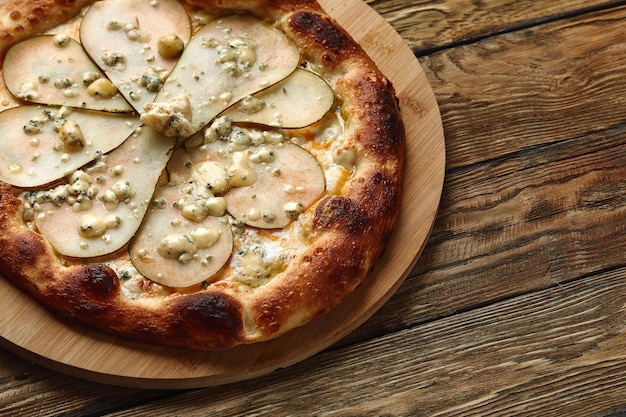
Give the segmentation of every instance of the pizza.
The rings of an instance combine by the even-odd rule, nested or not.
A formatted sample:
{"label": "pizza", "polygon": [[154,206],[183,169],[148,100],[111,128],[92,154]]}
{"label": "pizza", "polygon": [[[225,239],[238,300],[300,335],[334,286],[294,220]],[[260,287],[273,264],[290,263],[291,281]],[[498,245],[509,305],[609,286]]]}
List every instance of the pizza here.
{"label": "pizza", "polygon": [[0,49],[3,58],[0,94],[0,273],[65,321],[149,344],[204,350],[221,349],[273,339],[332,310],[364,280],[384,252],[399,211],[405,143],[404,129],[393,86],[352,38],[313,0],[105,0],[99,1],[45,0],[26,2],[11,0],[0,4]]}

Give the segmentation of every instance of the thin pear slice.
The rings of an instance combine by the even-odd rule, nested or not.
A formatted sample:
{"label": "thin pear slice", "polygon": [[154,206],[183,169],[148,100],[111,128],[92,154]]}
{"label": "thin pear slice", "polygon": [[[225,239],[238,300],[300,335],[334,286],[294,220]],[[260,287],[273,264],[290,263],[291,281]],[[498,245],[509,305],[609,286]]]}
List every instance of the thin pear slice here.
{"label": "thin pear slice", "polygon": [[277,84],[252,96],[247,97],[221,114],[229,117],[235,122],[245,122],[285,128],[300,128],[308,126],[320,120],[331,109],[334,99],[334,93],[325,80],[315,73],[302,69],[297,69],[289,77]]}
{"label": "thin pear slice", "polygon": [[208,216],[200,221],[190,221],[182,216],[179,210],[174,207],[174,203],[182,197],[179,187],[169,185],[156,188],[155,201],[160,201],[159,206],[151,208],[146,215],[144,222],[137,235],[130,244],[129,251],[132,263],[143,275],[158,283],[171,287],[183,288],[193,286],[209,279],[218,272],[231,256],[233,245],[232,234],[228,220],[224,217]]}
{"label": "thin pear slice", "polygon": [[[283,34],[251,16],[232,16],[210,22],[195,34],[185,49],[181,58],[155,99],[155,103],[149,104],[142,116],[144,122],[153,126],[177,127],[163,133],[170,135],[189,137],[203,127],[217,115],[234,103],[249,95],[253,94],[274,84],[285,78],[295,70],[299,62],[299,51]],[[184,111],[169,112],[172,101],[177,102],[189,101],[189,115]],[[172,113],[168,121],[168,113]]]}
{"label": "thin pear slice", "polygon": [[[141,124],[135,115],[127,114],[105,113],[40,106],[21,106],[0,112],[0,180],[18,187],[35,187],[47,184],[63,177],[90,162],[100,155],[118,147]],[[83,138],[82,148],[77,142],[73,145],[63,142],[59,132],[67,133],[70,125],[75,133],[74,139],[79,140]]]}
{"label": "thin pear slice", "polygon": [[47,35],[29,39],[15,45],[8,51],[4,61],[3,74],[6,85],[13,95],[23,100],[33,103],[63,106],[111,112],[133,112],[132,108],[115,89],[88,89],[93,81],[100,80],[95,84],[106,82],[106,78],[100,69],[92,62],[79,43],[65,35]]}
{"label": "thin pear slice", "polygon": [[[95,257],[111,253],[123,247],[134,235],[139,228],[149,205],[161,173],[165,167],[175,145],[175,141],[165,137],[147,127],[142,127],[121,145],[106,156],[104,166],[87,167],[84,171],[72,176],[78,178],[68,186],[80,189],[98,187],[91,192],[90,200],[82,207],[78,201],[70,205],[69,200],[45,203],[35,217],[35,223],[40,232],[60,254],[72,257]],[[62,194],[64,189],[57,188],[49,193],[55,195]]]}
{"label": "thin pear slice", "polygon": [[128,101],[138,112],[142,111],[145,104],[153,100],[162,83],[176,63],[178,57],[175,53],[159,51],[159,45],[165,41],[167,45],[180,47],[188,42],[191,35],[190,21],[185,10],[178,0],[159,0],[155,2],[144,0],[109,0],[94,3],[83,18],[80,29],[81,42],[86,51],[117,87]]}
{"label": "thin pear slice", "polygon": [[[194,164],[200,164],[204,161],[214,161],[226,167],[231,176],[231,188],[224,194],[227,210],[232,216],[250,226],[267,229],[280,228],[287,226],[303,211],[320,198],[326,188],[325,177],[317,159],[303,148],[290,142],[274,145],[265,144],[257,147],[250,147],[244,151],[229,154],[225,149],[228,145],[221,140],[188,150]],[[245,174],[251,184],[243,186],[232,186],[233,175],[243,170],[253,171]]]}

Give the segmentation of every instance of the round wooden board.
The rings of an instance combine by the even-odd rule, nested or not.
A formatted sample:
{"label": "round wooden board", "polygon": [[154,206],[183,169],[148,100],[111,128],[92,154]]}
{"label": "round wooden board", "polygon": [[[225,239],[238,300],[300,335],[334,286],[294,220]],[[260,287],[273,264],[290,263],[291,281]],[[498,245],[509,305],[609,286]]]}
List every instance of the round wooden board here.
{"label": "round wooden board", "polygon": [[381,16],[360,0],[319,0],[322,5],[365,49],[395,86],[400,101],[407,134],[407,154],[402,207],[397,226],[387,251],[373,272],[357,290],[336,308],[314,321],[272,341],[212,352],[202,352],[159,347],[138,343],[92,331],[58,319],[6,280],[0,278],[0,290],[4,298],[0,321],[0,345],[30,360],[55,370],[82,378],[103,383],[144,388],[190,388],[222,384],[259,376],[303,360],[328,347],[353,331],[383,305],[401,284],[414,265],[426,242],[435,218],[442,190],[445,165],[445,144],[440,114],[433,92],[416,58],[398,34]]}

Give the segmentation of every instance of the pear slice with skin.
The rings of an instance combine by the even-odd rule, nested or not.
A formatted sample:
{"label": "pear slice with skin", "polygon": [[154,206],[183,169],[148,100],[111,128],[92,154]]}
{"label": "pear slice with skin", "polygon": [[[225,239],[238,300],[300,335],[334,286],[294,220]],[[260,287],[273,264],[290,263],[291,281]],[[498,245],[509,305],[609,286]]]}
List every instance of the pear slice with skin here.
{"label": "pear slice with skin", "polygon": [[180,186],[171,185],[157,187],[154,201],[159,203],[150,208],[137,235],[131,242],[129,249],[131,261],[140,273],[152,280],[166,286],[182,288],[193,286],[209,279],[222,268],[232,254],[233,240],[230,225],[226,217],[221,216],[217,217],[210,215],[199,221],[192,221],[182,216],[180,211],[173,204],[182,197]]}
{"label": "pear slice with skin", "polygon": [[[72,257],[95,257],[112,253],[127,244],[139,228],[150,204],[154,190],[175,145],[175,140],[163,136],[148,127],[143,126],[120,146],[105,156],[103,166],[87,167],[82,171],[89,176],[75,183],[83,189],[88,186],[97,186],[97,195],[91,197],[91,207],[87,206],[83,209],[62,201],[57,205],[52,202],[43,204],[35,216],[35,223],[39,231],[60,254]],[[68,187],[75,187],[74,182]]]}
{"label": "pear slice with skin", "polygon": [[[210,22],[195,34],[185,49],[182,56],[153,103],[149,104],[142,115],[144,123],[154,126],[172,126],[173,122],[181,124],[179,128],[164,133],[188,138],[200,130],[221,112],[243,98],[266,88],[282,80],[291,74],[298,66],[300,57],[298,49],[283,34],[251,16],[232,16]],[[185,100],[189,102],[189,114],[182,112],[170,112],[168,109],[172,101],[180,102]]]}
{"label": "pear slice with skin", "polygon": [[221,116],[228,116],[235,122],[244,122],[284,128],[300,128],[308,126],[320,120],[332,107],[334,100],[334,92],[324,79],[312,72],[302,69],[297,69],[289,77],[267,89],[246,98],[224,112]]}
{"label": "pear slice with skin", "polygon": [[182,47],[189,41],[191,34],[190,22],[184,7],[176,0],[160,0],[156,2],[145,0],[108,0],[94,3],[83,18],[80,28],[80,40],[86,51],[137,111],[141,112],[145,104],[153,101],[164,80],[175,65],[179,55],[176,51],[159,49],[159,44]]}
{"label": "pear slice with skin", "polygon": [[[93,160],[100,155],[118,147],[141,124],[135,115],[105,113],[41,106],[22,106],[2,111],[0,117],[0,180],[18,187],[35,187],[47,184],[60,179]],[[77,146],[73,147],[64,145],[59,134],[66,122],[74,125],[74,130],[80,134],[84,140],[83,147]]]}
{"label": "pear slice with skin", "polygon": [[[245,150],[229,154],[227,143],[219,140],[189,150],[192,163],[200,164],[206,161],[214,161],[223,166],[231,173],[231,187],[223,196],[226,201],[227,211],[234,217],[251,226],[266,229],[283,228],[297,218],[299,214],[320,198],[326,188],[325,177],[317,159],[303,148],[291,142],[284,142],[276,145],[264,144],[260,146],[252,146]],[[232,186],[232,172],[243,170],[253,171],[245,174],[251,183],[243,186]],[[237,161],[234,165],[233,160]]]}
{"label": "pear slice with skin", "polygon": [[131,112],[134,110],[115,89],[108,88],[103,96],[104,89],[88,89],[93,82],[106,82],[106,77],[87,55],[80,44],[66,35],[47,35],[29,39],[15,45],[7,52],[3,68],[3,75],[5,83],[10,92],[21,100],[33,103],[73,107],[78,108],[111,112]]}

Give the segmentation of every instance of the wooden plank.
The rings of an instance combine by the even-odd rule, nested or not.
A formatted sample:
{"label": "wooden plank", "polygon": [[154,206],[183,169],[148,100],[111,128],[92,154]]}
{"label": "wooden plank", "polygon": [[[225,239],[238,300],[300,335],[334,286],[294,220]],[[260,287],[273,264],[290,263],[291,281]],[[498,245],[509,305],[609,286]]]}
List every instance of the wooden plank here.
{"label": "wooden plank", "polygon": [[[378,313],[341,343],[351,343],[408,327],[507,298],[557,285],[621,265],[626,264],[626,174],[626,127],[622,126],[611,130],[520,153],[510,159],[481,164],[470,169],[449,174],[444,187],[444,194],[435,226],[425,250],[412,273],[398,291]],[[595,152],[587,154],[590,142],[594,144]]]}
{"label": "wooden plank", "polygon": [[607,11],[589,14],[518,32],[501,35],[475,44],[459,47],[423,58],[420,61],[436,94],[442,114],[447,144],[447,168],[452,169],[477,163],[548,143],[568,139],[611,127],[626,120],[626,108],[623,104],[626,96],[626,45],[623,41],[626,18],[626,7],[618,7]]}
{"label": "wooden plank", "polygon": [[[531,50],[541,51],[545,47],[533,41],[537,29],[539,40],[547,32],[554,44],[565,44],[556,55],[559,62],[569,45],[595,44],[595,48],[607,51],[597,60],[598,51],[588,49],[571,75],[574,84],[546,99],[530,88],[533,81],[528,66],[519,71],[500,69],[501,79],[496,82],[502,91],[494,93],[492,104],[482,106],[479,91],[471,91],[497,81],[492,77],[480,84],[478,74],[469,76],[448,60],[434,73],[426,69],[430,77],[441,80],[435,87],[442,111],[448,151],[448,170],[437,221],[422,257],[405,283],[381,311],[341,343],[347,344],[415,325],[506,298],[558,284],[625,262],[624,179],[625,106],[621,104],[625,95],[620,83],[626,74],[626,60],[612,62],[609,51],[622,49],[625,44],[597,43],[593,31],[620,31],[626,17],[624,7],[612,11],[593,15],[600,18],[599,23],[586,16],[529,30],[510,46],[508,54],[523,56],[529,45]],[[491,45],[502,44],[509,35],[503,35],[478,45],[465,46],[436,56],[432,59],[459,56],[473,60],[476,69],[503,65],[488,53],[481,55],[482,49],[492,50]],[[493,126],[508,102],[505,91],[519,92],[518,100],[527,102],[527,110],[536,120],[512,114],[499,131]],[[481,105],[493,122],[477,122]],[[463,109],[456,94],[445,95],[457,87],[468,107]],[[537,68],[537,78],[548,83],[545,69]],[[541,100],[546,108],[546,116],[538,115]],[[521,270],[526,278],[522,282],[517,278]]]}
{"label": "wooden plank", "polygon": [[[343,349],[325,352],[297,365],[255,380],[174,395],[166,399],[156,400],[159,392],[127,390],[103,386],[57,375],[42,379],[39,371],[36,378],[23,378],[19,396],[2,391],[0,412],[15,415],[49,415],[61,411],[85,416],[92,410],[109,411],[111,416],[232,415],[294,415],[300,412],[309,415],[438,415],[447,416],[476,414],[541,416],[560,413],[570,416],[606,413],[617,409],[626,395],[626,356],[622,348],[626,340],[626,270],[622,268],[548,289],[538,294],[525,295]],[[15,400],[20,402],[14,406],[9,404]],[[149,400],[146,404],[131,406]]]}
{"label": "wooden plank", "polygon": [[323,353],[287,370],[282,370],[261,379],[188,393],[113,414],[111,416],[225,415],[288,415],[347,416],[370,415],[411,416],[517,415],[532,416],[560,415],[575,416],[599,415],[619,409],[626,397],[626,355],[622,347],[626,342],[626,269],[619,269],[604,274],[555,287],[536,294],[522,296],[378,339],[359,346]]}
{"label": "wooden plank", "polygon": [[[407,281],[380,312],[342,343],[349,343],[439,318],[505,298],[547,287],[620,264],[624,246],[623,195],[624,162],[622,158],[624,137],[622,94],[620,88],[608,88],[624,77],[624,67],[614,73],[607,55],[603,61],[594,62],[590,57],[585,58],[589,81],[582,84],[584,97],[580,100],[595,103],[600,111],[577,104],[577,92],[572,89],[568,104],[548,118],[538,117],[536,124],[542,127],[542,132],[530,132],[522,121],[509,120],[498,137],[493,136],[489,123],[481,123],[477,109],[452,108],[454,99],[440,101],[447,135],[448,165],[458,165],[448,171],[437,221],[424,253]],[[589,36],[588,18],[577,18],[566,23],[560,22],[538,29],[542,33],[552,33],[556,39],[568,39],[568,45],[584,44]],[[603,30],[618,30],[624,18],[624,8],[619,8],[611,13],[601,14]],[[489,111],[495,120],[502,115],[497,108],[506,106],[505,90],[495,95]],[[521,75],[514,70],[502,72],[499,86],[518,85]],[[468,92],[473,89],[472,80],[457,82],[454,77],[465,78],[465,73],[459,72],[447,80]],[[533,34],[524,35],[509,53],[523,55],[525,40],[532,44]],[[459,48],[464,56],[480,56],[482,46],[475,45]],[[476,60],[476,68],[502,65],[488,56]],[[528,89],[525,99],[532,114],[534,90]],[[448,87],[443,82],[435,87],[436,94],[441,98]],[[467,126],[481,131],[472,137],[465,135]],[[453,74],[453,64],[439,68],[442,73]],[[525,275],[524,281],[514,280],[521,270]],[[587,156],[590,142],[594,144],[595,152]],[[599,171],[590,171],[589,167],[597,162]],[[619,255],[611,257],[603,256],[608,250]],[[613,45],[607,43],[599,49],[612,49]],[[484,43],[498,42],[508,34]],[[480,107],[467,98],[468,106]],[[570,29],[582,26],[579,33]],[[441,78],[437,73],[430,76]]]}
{"label": "wooden plank", "polygon": [[0,320],[0,344],[19,351],[28,358],[55,369],[95,381],[147,388],[187,388],[220,384],[259,375],[295,363],[328,347],[346,335],[368,318],[388,299],[405,278],[423,248],[433,223],[440,198],[445,166],[444,141],[440,117],[435,98],[415,57],[397,33],[381,17],[359,0],[345,1],[325,0],[320,2],[361,44],[379,65],[384,74],[394,82],[406,127],[407,149],[404,174],[407,183],[403,188],[402,203],[395,230],[384,257],[377,262],[375,270],[359,287],[332,310],[332,315],[324,315],[278,338],[263,343],[237,346],[231,349],[205,352],[179,350],[174,355],[171,349],[116,338],[57,320],[32,299],[8,283],[0,279],[0,290],[9,295]]}
{"label": "wooden plank", "polygon": [[153,391],[107,386],[89,382],[54,372],[28,362],[4,350],[0,350],[0,415],[30,417],[40,415],[99,415],[103,413],[118,410],[122,408],[173,395],[174,391]]}
{"label": "wooden plank", "polygon": [[[620,208],[623,167],[609,168],[619,157],[624,136],[619,125],[610,131],[602,131],[620,122],[616,112],[596,113],[600,133],[588,134],[595,126],[579,107],[575,112],[566,111],[543,132],[543,140],[555,134],[559,142],[550,147],[537,149],[508,140],[517,156],[507,163],[489,149],[458,152],[447,180],[440,215],[426,253],[401,291],[367,326],[364,333],[370,336],[393,328],[377,328],[378,324],[416,327],[357,346],[326,352],[294,367],[245,383],[188,393],[118,415],[227,414],[286,414],[286,410],[321,415],[362,415],[367,414],[406,415],[465,415],[470,413],[504,415],[589,415],[616,412],[626,397],[626,361],[624,357],[624,269],[611,269],[624,264],[624,259],[602,257],[603,250],[617,243],[623,251],[623,213]],[[613,98],[606,89],[624,75],[607,70],[609,51],[604,51],[594,76],[594,56],[579,58],[578,66],[591,72],[585,77],[575,73],[573,78],[588,101],[592,83],[601,95],[594,103],[603,111],[610,105],[618,106],[619,87]],[[476,136],[466,135],[460,127],[469,128],[448,115],[461,117],[463,109],[454,107],[453,88],[437,83],[438,97],[447,98],[444,116],[446,127],[454,126],[454,148],[485,136],[495,142],[508,139],[506,129],[501,136],[491,135],[486,124]],[[564,196],[548,194],[548,177],[543,184],[520,181],[520,171],[528,181],[546,174],[559,165],[561,188],[575,192],[584,209],[572,210]],[[608,157],[604,171],[575,172],[571,178],[565,175],[568,168],[585,162],[584,141],[596,141],[596,158]],[[64,394],[51,383],[45,388],[26,385],[23,395],[33,394],[33,402],[42,397],[54,399],[41,410],[53,413]],[[533,74],[529,67],[500,80],[496,73],[490,77],[501,88]],[[535,208],[516,224],[517,210],[503,211],[506,196],[523,208],[528,204]],[[587,130],[578,139],[567,125],[581,115]],[[527,278],[523,282],[506,279],[518,259]],[[450,54],[450,66],[453,58],[468,59],[471,45]],[[621,16],[612,25],[607,15],[603,30],[619,31]],[[484,300],[478,290],[469,288],[486,276]],[[482,102],[494,120],[497,103]],[[441,69],[449,81],[455,81],[454,67]],[[100,394],[110,388],[87,383],[88,388]],[[480,95],[471,95],[463,82],[468,106]],[[525,139],[522,126],[512,131],[520,141]],[[538,104],[529,91],[527,98],[535,111]],[[543,86],[541,75],[550,73],[541,66],[536,71]],[[558,236],[568,247],[555,247],[554,242]],[[498,61],[487,60],[482,65],[491,69]],[[548,43],[554,53],[567,49]],[[88,406],[84,403],[74,402],[75,411]],[[505,222],[487,222],[492,214]],[[462,161],[463,152],[473,157],[473,161]],[[458,239],[459,234],[468,233],[473,239]],[[478,198],[480,193],[493,197],[493,201]],[[469,82],[479,78],[456,74]],[[539,342],[547,346],[544,350],[533,349]],[[538,293],[523,295],[538,288],[548,288]],[[600,47],[621,49],[620,43]],[[622,62],[624,56],[618,51],[615,62]],[[526,260],[522,255],[525,248],[531,249]],[[0,404],[11,398],[0,395]],[[610,271],[598,274],[598,268],[606,268]],[[436,77],[438,73],[429,68],[429,75]],[[571,132],[561,135],[560,126]],[[521,35],[517,43],[530,40]],[[477,108],[466,114],[479,115]],[[512,247],[506,243],[513,236]]]}
{"label": "wooden plank", "polygon": [[592,10],[599,10],[622,4],[620,0],[590,0],[582,2],[578,0],[542,0],[530,2],[521,2],[513,0],[502,0],[485,2],[474,0],[441,0],[437,1],[427,0],[413,1],[409,3],[403,0],[365,0],[368,4],[381,14],[392,24],[418,56],[429,54],[434,50],[451,47],[526,27],[534,26],[540,23],[560,19],[566,16],[583,14]]}
{"label": "wooden plank", "polygon": [[[410,334],[429,334],[431,328],[437,331],[425,341],[421,335],[412,345],[424,345],[424,352],[446,349],[432,345],[437,338],[446,339],[453,347],[466,329],[481,333],[480,322],[465,319],[476,315],[487,322],[503,318],[514,322],[510,329],[526,332],[519,320],[540,323],[545,319],[525,311],[527,301],[546,297],[532,292],[545,287],[556,303],[567,288],[567,297],[574,298],[577,292],[603,290],[619,283],[616,293],[594,295],[595,302],[623,297],[621,292],[625,276],[623,269],[594,276],[599,270],[610,270],[626,263],[626,235],[625,196],[618,191],[626,185],[626,132],[620,128],[522,153],[508,161],[496,161],[476,167],[469,175],[452,175],[446,182],[446,199],[442,204],[438,222],[424,256],[418,265],[425,273],[410,278],[391,301],[358,332],[369,337],[411,326]],[[266,383],[271,386],[281,379],[294,380],[290,375],[301,377],[326,360],[331,368],[345,361],[341,350],[314,357],[305,368],[282,371]],[[551,320],[560,321],[564,333],[554,335],[556,339],[564,337],[585,318],[573,320],[578,313],[564,313],[557,310]],[[250,384],[235,384],[219,395],[240,397],[260,384],[258,380]],[[568,378],[584,378],[570,383],[590,384],[593,378],[609,378],[605,375],[586,375],[591,369],[569,370]],[[519,384],[527,390],[548,389],[541,379],[533,379]],[[505,314],[491,306],[474,310],[479,304],[489,304],[505,298],[511,299],[498,305],[511,305]],[[188,394],[175,401],[180,406],[200,403],[195,394]],[[362,366],[376,374],[380,371],[371,362],[361,363],[352,357],[352,368]],[[600,327],[600,331],[621,333],[621,316],[615,314],[616,327]],[[22,391],[29,398],[41,388],[31,381]],[[380,343],[398,346],[395,337],[404,339],[402,331],[396,336],[385,336]],[[84,393],[73,397],[69,406],[84,406]],[[625,371],[621,368],[616,372],[611,358],[601,371],[609,373]],[[344,381],[353,370],[349,368],[331,376]],[[517,375],[520,371],[507,369],[505,365],[485,364]],[[519,270],[523,270],[524,282],[509,280],[510,276],[520,276]],[[596,153],[589,154],[586,150],[589,142],[595,143]],[[486,353],[478,351],[472,358],[483,361]],[[88,383],[86,391],[98,391],[98,385]],[[503,397],[518,389],[518,385],[503,391]],[[70,380],[70,392],[79,386],[75,380]],[[610,246],[617,257],[604,256]],[[561,360],[566,361],[571,352],[563,350]],[[385,347],[372,341],[372,350]],[[582,402],[584,386],[576,394]],[[520,344],[518,355],[528,354]],[[441,399],[431,393],[433,405]],[[569,242],[569,245],[554,246],[554,242]],[[615,343],[613,347],[619,354],[621,347]],[[420,374],[414,369],[409,369],[410,374]],[[473,310],[465,314],[457,314],[464,310]],[[129,401],[129,397],[122,397],[121,402]],[[474,239],[456,238],[468,235]],[[453,316],[442,320],[435,320],[444,316]],[[607,410],[618,402],[610,402]],[[560,395],[573,387],[567,386]],[[423,324],[428,319],[434,323]],[[489,239],[497,236],[502,240]]]}

